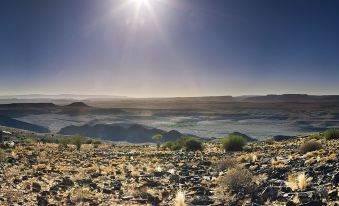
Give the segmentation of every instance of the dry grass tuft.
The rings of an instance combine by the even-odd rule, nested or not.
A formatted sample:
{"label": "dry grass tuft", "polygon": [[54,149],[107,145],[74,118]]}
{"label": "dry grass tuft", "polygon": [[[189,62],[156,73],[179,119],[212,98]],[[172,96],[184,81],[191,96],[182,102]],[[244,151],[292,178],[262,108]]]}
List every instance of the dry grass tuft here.
{"label": "dry grass tuft", "polygon": [[223,171],[236,167],[239,163],[236,159],[232,158],[226,158],[228,159],[224,159],[216,163],[216,165],[219,171]]}
{"label": "dry grass tuft", "polygon": [[251,185],[253,180],[253,176],[252,173],[245,169],[239,168],[233,168],[228,170],[226,176],[219,179],[220,186],[225,186],[231,190],[237,191],[241,189],[245,189],[245,190],[249,189]]}
{"label": "dry grass tuft", "polygon": [[176,195],[174,206],[185,206],[185,193],[183,191],[179,190]]}
{"label": "dry grass tuft", "polygon": [[272,167],[275,168],[281,168],[285,166],[285,162],[281,160],[278,160],[272,159],[271,162]]}
{"label": "dry grass tuft", "polygon": [[292,189],[294,191],[299,189],[300,190],[305,190],[312,180],[314,178],[310,177],[306,177],[305,173],[301,173],[297,174],[290,174],[288,177],[288,181],[286,181],[286,185]]}

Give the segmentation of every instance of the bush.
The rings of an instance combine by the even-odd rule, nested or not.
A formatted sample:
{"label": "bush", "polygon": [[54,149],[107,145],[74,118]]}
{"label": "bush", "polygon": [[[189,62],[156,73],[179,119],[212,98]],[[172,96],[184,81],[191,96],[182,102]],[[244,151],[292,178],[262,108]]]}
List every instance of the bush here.
{"label": "bush", "polygon": [[93,140],[91,139],[87,139],[89,140],[86,140],[85,144],[92,144],[93,142]]}
{"label": "bush", "polygon": [[22,141],[23,143],[28,144],[33,144],[37,142],[37,140],[33,138],[24,138]]}
{"label": "bush", "polygon": [[245,169],[239,168],[233,168],[228,170],[226,176],[221,178],[220,180],[220,184],[221,186],[225,186],[229,189],[234,191],[245,190],[247,191],[250,187],[253,179],[253,177],[252,173]]}
{"label": "bush", "polygon": [[89,140],[85,138],[80,135],[74,135],[74,136],[66,138],[63,138],[59,140],[59,146],[64,147],[65,147],[69,144],[75,145],[78,151],[79,150],[80,150],[82,144],[86,143]]}
{"label": "bush", "polygon": [[217,170],[221,172],[222,171],[229,170],[227,169],[235,168],[238,164],[237,160],[233,158],[229,158],[222,160],[216,163]]}
{"label": "bush", "polygon": [[203,149],[203,145],[201,141],[196,138],[192,137],[184,137],[186,138],[182,138],[179,142],[183,143],[181,144],[186,150],[187,151],[202,151]]}
{"label": "bush", "polygon": [[163,148],[167,148],[174,151],[181,150],[179,149],[185,148],[187,152],[188,151],[202,151],[203,149],[203,145],[201,141],[196,138],[192,137],[183,137],[174,142],[170,141],[163,143],[162,146]]}
{"label": "bush", "polygon": [[335,139],[339,139],[339,131],[338,129],[334,129],[334,128],[332,129],[328,129],[324,131],[324,135],[326,139],[330,140]]}
{"label": "bush", "polygon": [[222,145],[222,148],[226,151],[242,151],[243,147],[247,144],[246,140],[242,137],[238,135],[229,135],[229,136],[222,139],[221,141]]}
{"label": "bush", "polygon": [[152,136],[152,139],[156,142],[157,146],[158,150],[159,148],[161,143],[161,139],[164,137],[160,134],[156,134]]}
{"label": "bush", "polygon": [[94,140],[96,141],[93,141],[94,148],[99,148],[97,147],[103,143],[99,140]]}
{"label": "bush", "polygon": [[274,145],[275,143],[276,142],[272,139],[268,139],[264,141],[266,142],[265,143],[269,145]]}
{"label": "bush", "polygon": [[176,151],[181,150],[183,147],[180,143],[176,141],[177,142],[173,142],[173,144],[171,148],[171,150]]}
{"label": "bush", "polygon": [[69,143],[70,145],[70,139],[68,138],[62,138],[60,139],[59,139],[58,143],[60,147],[66,147]]}
{"label": "bush", "polygon": [[306,142],[302,145],[301,145],[299,149],[300,153],[304,154],[308,152],[311,152],[317,150],[322,149],[322,145],[319,142],[311,140],[311,141]]}
{"label": "bush", "polygon": [[161,146],[166,149],[171,149],[172,151],[172,149],[175,144],[175,142],[169,141],[164,143],[161,145]]}
{"label": "bush", "polygon": [[71,137],[71,144],[75,145],[78,151],[79,150],[80,150],[82,144],[85,143],[86,139],[87,138],[85,138],[80,135],[75,135]]}

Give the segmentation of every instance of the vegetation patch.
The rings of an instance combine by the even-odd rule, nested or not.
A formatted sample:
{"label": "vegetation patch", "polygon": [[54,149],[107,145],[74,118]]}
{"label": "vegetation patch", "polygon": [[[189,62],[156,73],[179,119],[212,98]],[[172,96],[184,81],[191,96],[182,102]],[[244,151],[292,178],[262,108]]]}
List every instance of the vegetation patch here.
{"label": "vegetation patch", "polygon": [[330,140],[335,139],[339,139],[339,130],[337,129],[331,128],[333,129],[328,129],[324,131],[324,135],[326,139]]}
{"label": "vegetation patch", "polygon": [[202,151],[203,149],[203,143],[198,138],[192,137],[185,137],[178,139],[179,140],[173,142],[169,141],[170,142],[166,142],[161,146],[164,148],[170,149],[170,150],[174,151],[182,149],[184,149],[187,151]]}
{"label": "vegetation patch", "polygon": [[247,191],[249,190],[252,183],[253,177],[252,173],[249,171],[245,169],[239,168],[233,168],[228,170],[226,176],[221,178],[220,179],[220,184],[222,187],[226,187],[231,190],[236,191],[244,190]]}
{"label": "vegetation patch", "polygon": [[247,144],[246,138],[245,140],[242,136],[236,135],[229,135],[229,136],[224,138],[221,140],[222,148],[226,151],[242,151],[244,146]]}
{"label": "vegetation patch", "polygon": [[299,151],[300,153],[305,154],[309,152],[310,152],[322,149],[322,145],[318,142],[313,140],[306,142],[300,146]]}

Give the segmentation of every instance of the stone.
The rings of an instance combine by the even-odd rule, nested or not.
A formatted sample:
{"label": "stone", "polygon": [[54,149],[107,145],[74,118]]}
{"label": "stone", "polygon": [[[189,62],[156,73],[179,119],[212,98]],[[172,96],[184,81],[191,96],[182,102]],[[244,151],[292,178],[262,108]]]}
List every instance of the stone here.
{"label": "stone", "polygon": [[39,183],[35,183],[35,181],[32,185],[32,191],[35,192],[40,192],[41,190],[41,185]]}
{"label": "stone", "polygon": [[47,197],[39,196],[37,196],[37,206],[47,206],[48,205],[48,201]]}
{"label": "stone", "polygon": [[266,187],[262,193],[261,192],[262,201],[265,202],[269,199],[275,201],[278,195],[278,189],[275,187]]}

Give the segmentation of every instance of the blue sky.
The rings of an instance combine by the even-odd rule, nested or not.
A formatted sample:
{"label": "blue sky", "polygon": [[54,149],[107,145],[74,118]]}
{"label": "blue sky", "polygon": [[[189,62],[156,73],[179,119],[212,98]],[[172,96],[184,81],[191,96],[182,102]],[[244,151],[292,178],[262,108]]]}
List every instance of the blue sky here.
{"label": "blue sky", "polygon": [[54,94],[65,93],[88,94],[106,94],[141,97],[269,94],[278,93],[339,94],[339,5],[339,1],[331,0],[322,1],[300,0],[153,0],[2,0],[0,8],[0,94],[22,94],[37,93]]}

